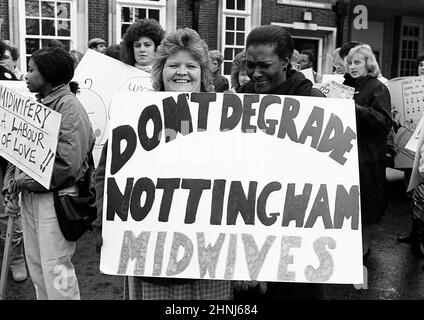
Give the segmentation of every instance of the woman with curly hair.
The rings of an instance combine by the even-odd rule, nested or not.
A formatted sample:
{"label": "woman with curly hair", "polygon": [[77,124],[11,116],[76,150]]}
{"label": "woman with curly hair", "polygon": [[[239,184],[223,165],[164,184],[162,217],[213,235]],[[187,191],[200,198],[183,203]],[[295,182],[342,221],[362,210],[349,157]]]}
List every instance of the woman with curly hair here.
{"label": "woman with curly hair", "polygon": [[245,50],[243,50],[235,56],[233,62],[232,61],[231,76],[231,87],[232,91],[237,92],[241,86],[242,86],[251,80],[249,78],[247,75],[246,70],[246,61],[245,54],[246,54]]}
{"label": "woman with curly hair", "polygon": [[120,55],[121,61],[142,70],[150,73],[152,66],[155,61],[155,53],[157,48],[164,37],[165,33],[159,22],[154,19],[142,19],[133,23],[127,30],[123,37]]}
{"label": "woman with curly hair", "polygon": [[226,78],[220,74],[220,68],[223,62],[224,58],[221,52],[217,50],[210,50],[208,53],[210,60],[210,70],[212,74],[213,79],[214,91],[217,92],[223,92],[229,89],[229,84],[227,78]]}

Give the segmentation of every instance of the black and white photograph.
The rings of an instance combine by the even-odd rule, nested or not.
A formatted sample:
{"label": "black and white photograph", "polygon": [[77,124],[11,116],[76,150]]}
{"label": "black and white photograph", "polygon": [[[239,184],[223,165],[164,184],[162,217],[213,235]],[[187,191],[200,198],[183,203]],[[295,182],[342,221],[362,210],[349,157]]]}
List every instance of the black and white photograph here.
{"label": "black and white photograph", "polygon": [[206,318],[269,319],[280,311],[279,301],[291,301],[298,309],[303,301],[375,301],[424,300],[424,0],[0,0],[0,301],[40,300],[144,300],[154,319]]}

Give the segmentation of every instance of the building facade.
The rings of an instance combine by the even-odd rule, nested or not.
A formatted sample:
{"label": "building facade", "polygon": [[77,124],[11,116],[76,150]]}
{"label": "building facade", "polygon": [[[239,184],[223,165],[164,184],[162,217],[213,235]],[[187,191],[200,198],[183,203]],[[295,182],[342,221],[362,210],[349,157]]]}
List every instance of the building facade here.
{"label": "building facade", "polygon": [[[224,55],[223,73],[228,76],[234,56],[244,48],[246,38],[251,29],[259,25],[272,24],[284,26],[290,30],[297,50],[314,49],[317,53],[318,59],[317,72],[328,73],[332,71],[331,55],[335,48],[350,39],[363,41],[371,44],[377,55],[384,74],[389,77],[407,75],[413,71],[412,62],[419,52],[424,52],[422,37],[424,29],[423,9],[411,8],[399,11],[399,2],[391,0],[362,1],[354,0],[188,0],[0,0],[0,34],[2,39],[9,39],[19,46],[21,52],[20,67],[25,71],[28,58],[33,52],[44,46],[51,39],[61,40],[68,49],[75,49],[85,53],[88,40],[95,37],[103,38],[110,44],[119,43],[126,29],[134,20],[148,17],[157,19],[167,32],[177,28],[188,27],[197,30],[207,43],[210,49],[219,49]],[[355,29],[354,22],[358,15],[355,11],[360,2],[365,4],[369,14],[368,29]],[[421,1],[404,0],[412,3]]]}

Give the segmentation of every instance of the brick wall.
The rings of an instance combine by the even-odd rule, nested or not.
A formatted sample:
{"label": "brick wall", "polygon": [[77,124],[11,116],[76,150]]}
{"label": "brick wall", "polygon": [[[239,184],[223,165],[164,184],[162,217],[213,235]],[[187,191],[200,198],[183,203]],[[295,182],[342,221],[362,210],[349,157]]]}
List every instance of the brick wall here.
{"label": "brick wall", "polygon": [[[261,23],[262,25],[269,24],[272,22],[288,23],[297,22],[302,22],[303,12],[306,8],[302,7],[294,6],[290,6],[278,4],[276,0],[264,0],[262,8]],[[336,18],[335,14],[332,10],[324,9],[307,8],[309,11],[312,11],[313,20],[312,22],[322,26],[336,27]],[[326,1],[330,3],[332,1]]]}
{"label": "brick wall", "polygon": [[2,24],[1,25],[1,30],[0,34],[1,40],[6,40],[10,39],[9,28],[9,22],[8,1],[6,0],[1,0],[0,3],[0,16],[3,20]]}
{"label": "brick wall", "polygon": [[89,23],[88,30],[88,39],[98,37],[104,39],[108,42],[108,11],[109,9],[108,0],[88,0],[88,19]]}
{"label": "brick wall", "polygon": [[200,36],[204,38],[208,45],[210,50],[217,49],[218,15],[218,6],[217,1],[201,1],[199,21],[199,28],[198,33],[199,31]]}
{"label": "brick wall", "polygon": [[[218,18],[218,5],[217,1],[212,1],[200,0],[198,4],[199,6],[199,11],[198,32],[201,37],[205,40],[209,47],[209,49],[217,49],[217,32],[218,28],[217,24]],[[177,28],[182,28],[186,27],[193,28],[193,13],[191,4],[192,0],[177,0]]]}
{"label": "brick wall", "polygon": [[177,3],[177,28],[189,27],[192,28],[192,17],[191,4],[191,0],[178,0]]}

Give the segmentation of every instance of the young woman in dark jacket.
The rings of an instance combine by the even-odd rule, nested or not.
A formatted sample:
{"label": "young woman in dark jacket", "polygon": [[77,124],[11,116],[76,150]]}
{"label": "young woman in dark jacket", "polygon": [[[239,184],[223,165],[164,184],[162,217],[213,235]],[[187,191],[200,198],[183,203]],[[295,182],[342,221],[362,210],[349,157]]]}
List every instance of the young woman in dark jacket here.
{"label": "young woman in dark jacket", "polygon": [[361,45],[351,49],[345,61],[346,74],[344,84],[355,88],[354,100],[356,113],[359,162],[362,228],[363,238],[363,253],[365,263],[370,251],[370,242],[372,225],[379,222],[385,212],[385,190],[386,176],[385,172],[386,146],[387,136],[392,125],[390,94],[386,86],[377,79],[380,73],[378,64],[369,45]]}
{"label": "young woman in dark jacket", "polygon": [[[293,41],[287,30],[282,27],[270,25],[255,28],[247,37],[246,46],[246,72],[251,81],[241,87],[237,92],[240,93],[249,93],[270,94],[325,97],[320,91],[312,87],[312,82],[305,78],[303,74],[291,69],[290,59],[294,49],[293,45]],[[260,283],[246,281],[241,283],[237,283],[234,298],[237,300],[276,300],[299,299],[323,299],[323,289],[321,284],[300,283],[264,282]]]}

